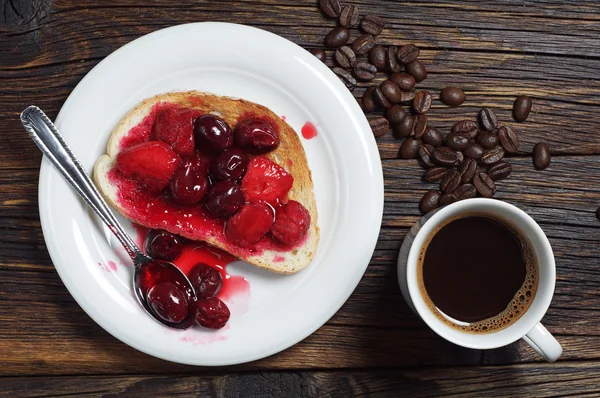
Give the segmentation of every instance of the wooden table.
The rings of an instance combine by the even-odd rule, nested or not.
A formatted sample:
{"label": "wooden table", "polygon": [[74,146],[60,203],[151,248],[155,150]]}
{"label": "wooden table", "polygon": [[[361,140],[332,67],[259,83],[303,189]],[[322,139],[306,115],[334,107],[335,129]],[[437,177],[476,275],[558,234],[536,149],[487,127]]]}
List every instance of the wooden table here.
{"label": "wooden table", "polygon": [[[444,132],[458,119],[473,117],[480,106],[497,108],[500,119],[518,129],[524,153],[511,159],[514,169],[510,179],[500,182],[497,197],[525,209],[545,230],[555,251],[558,271],[555,297],[543,322],[564,346],[564,354],[556,364],[545,363],[523,342],[491,351],[466,350],[442,340],[408,309],[397,286],[395,261],[402,239],[419,216],[417,202],[428,186],[420,181],[422,171],[415,161],[397,160],[398,142],[388,135],[378,140],[384,168],[386,199],[382,230],[373,258],[359,286],[339,312],[313,335],[283,353],[252,363],[220,369],[184,366],[155,359],[126,346],[99,327],[77,305],[59,279],[46,250],[38,216],[37,185],[41,155],[20,126],[17,114],[28,105],[36,104],[54,118],[70,92],[91,68],[117,48],[143,35],[171,25],[200,21],[224,21],[253,25],[281,35],[308,49],[321,46],[324,35],[335,25],[320,14],[314,0],[190,1],[150,1],[0,0],[0,226],[0,396],[85,395],[121,394],[136,396],[197,395],[298,396],[318,395],[427,396],[456,394],[462,396],[517,396],[600,395],[600,221],[593,215],[600,202],[600,5],[595,0],[583,1],[450,1],[406,2],[378,0],[346,1],[385,18],[388,27],[378,39],[383,44],[416,43],[430,75],[420,87],[436,93],[448,83],[462,87],[468,94],[467,104],[453,110],[436,103],[429,120]],[[534,97],[534,109],[527,122],[518,125],[509,117],[513,99],[521,93]],[[548,141],[555,155],[548,171],[534,171],[530,154],[534,143]],[[359,97],[365,86],[354,91]]]}

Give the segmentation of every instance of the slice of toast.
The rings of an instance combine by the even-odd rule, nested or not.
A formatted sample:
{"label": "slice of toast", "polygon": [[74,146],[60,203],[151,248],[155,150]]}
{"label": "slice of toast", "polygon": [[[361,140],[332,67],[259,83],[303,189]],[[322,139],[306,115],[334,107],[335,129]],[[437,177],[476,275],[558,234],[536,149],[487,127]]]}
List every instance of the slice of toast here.
{"label": "slice of toast", "polygon": [[[278,116],[266,107],[248,101],[194,91],[161,94],[145,100],[127,114],[120,122],[111,134],[107,147],[107,153],[99,157],[95,165],[93,177],[98,188],[110,205],[130,221],[149,228],[161,228],[195,241],[204,241],[256,266],[281,274],[290,274],[300,271],[311,262],[316,252],[319,240],[318,216],[311,174],[303,147],[296,132]],[[137,209],[135,203],[136,195],[142,195],[131,185],[125,186],[116,182],[111,173],[117,173],[115,162],[118,153],[130,144],[148,141],[157,109],[163,106],[175,106],[196,110],[199,115],[212,114],[221,117],[234,129],[238,122],[249,117],[265,118],[274,124],[280,135],[280,145],[276,150],[263,155],[287,170],[294,178],[294,183],[288,195],[289,199],[297,201],[304,205],[311,215],[311,224],[307,235],[301,242],[291,247],[283,245],[270,236],[266,236],[250,248],[243,248],[229,242],[224,236],[222,227],[223,223],[198,206],[191,211],[179,209],[162,198],[157,198],[155,208],[167,209],[170,217],[179,217],[173,226],[166,226],[152,217],[143,215],[144,209]]]}

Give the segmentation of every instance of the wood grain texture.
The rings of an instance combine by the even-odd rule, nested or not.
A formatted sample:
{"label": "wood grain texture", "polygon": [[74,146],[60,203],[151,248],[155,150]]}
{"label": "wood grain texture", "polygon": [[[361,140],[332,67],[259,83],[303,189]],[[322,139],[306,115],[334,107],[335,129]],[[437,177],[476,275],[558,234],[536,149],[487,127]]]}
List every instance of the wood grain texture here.
{"label": "wood grain texture", "polygon": [[[0,334],[0,396],[76,395],[87,396],[192,395],[397,396],[399,391],[410,396],[509,396],[600,395],[600,223],[593,213],[600,204],[600,79],[600,5],[595,1],[444,0],[424,2],[372,0],[344,2],[384,17],[387,27],[377,41],[384,45],[416,43],[430,75],[418,88],[430,90],[436,96],[445,85],[459,85],[467,94],[467,102],[459,108],[448,109],[435,99],[429,122],[446,133],[457,120],[474,117],[482,105],[495,108],[501,121],[518,130],[522,151],[510,159],[514,169],[510,179],[498,182],[498,197],[527,211],[548,234],[557,260],[556,295],[543,322],[564,346],[564,355],[557,364],[546,364],[522,341],[497,350],[477,351],[457,347],[436,336],[408,309],[397,286],[395,264],[401,241],[419,216],[417,202],[426,190],[435,187],[421,181],[422,170],[416,162],[397,159],[399,143],[389,134],[378,139],[385,177],[385,204],[382,230],[369,269],[350,299],[327,324],[299,344],[275,356],[240,366],[207,370],[165,362],[133,350],[106,333],[81,310],[64,287],[50,261],[40,228],[36,197],[41,154],[20,127],[17,114],[28,105],[36,104],[54,118],[70,92],[89,70],[114,50],[142,35],[182,22],[221,21],[247,24],[269,30],[308,49],[322,47],[323,37],[336,23],[322,18],[313,0],[183,1],[98,0],[83,2],[70,0],[0,0],[0,137]],[[515,123],[511,117],[512,100],[520,93],[534,97],[534,109],[526,123]],[[534,143],[548,141],[554,155],[549,170],[534,171],[530,155]],[[359,98],[370,83],[355,88],[354,95]]]}

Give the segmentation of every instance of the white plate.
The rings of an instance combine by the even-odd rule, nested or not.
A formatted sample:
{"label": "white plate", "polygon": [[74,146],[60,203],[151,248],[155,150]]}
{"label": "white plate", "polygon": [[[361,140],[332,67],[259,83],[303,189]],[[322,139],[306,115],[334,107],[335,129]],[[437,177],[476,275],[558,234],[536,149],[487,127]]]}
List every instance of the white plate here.
{"label": "white plate", "polygon": [[[372,256],[381,224],[383,207],[383,178],[378,150],[367,121],[352,95],[332,72],[311,54],[289,41],[271,33],[246,26],[221,23],[198,23],[167,28],[140,38],[114,52],[93,69],[76,87],[60,111],[55,123],[87,171],[91,173],[95,160],[104,152],[109,135],[120,119],[140,101],[159,93],[192,89],[243,98],[266,106],[281,116],[299,133],[305,122],[312,122],[318,128],[318,136],[310,140],[302,139],[313,175],[322,237],[316,257],[306,270],[291,276],[275,275],[238,261],[227,268],[230,273],[244,276],[251,285],[250,298],[231,303],[232,316],[227,328],[215,332],[194,328],[183,331],[173,331],[162,326],[145,314],[135,301],[130,288],[132,270],[131,263],[116,240],[45,158],[42,163],[39,186],[40,217],[49,253],[62,280],[79,305],[104,329],[125,343],[150,355],[176,362],[197,365],[230,365],[263,358],[287,348],[308,336],[325,323],[345,302],[361,278]],[[130,223],[123,221],[126,231],[136,234]]]}

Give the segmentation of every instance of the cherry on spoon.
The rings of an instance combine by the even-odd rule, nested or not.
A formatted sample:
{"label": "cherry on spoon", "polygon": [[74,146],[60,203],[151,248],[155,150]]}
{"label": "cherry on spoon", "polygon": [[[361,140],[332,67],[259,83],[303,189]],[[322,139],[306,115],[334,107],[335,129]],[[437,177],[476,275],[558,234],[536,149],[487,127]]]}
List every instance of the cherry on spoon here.
{"label": "cherry on spoon", "polygon": [[[35,143],[42,152],[54,165],[75,190],[102,220],[119,240],[133,261],[135,269],[133,277],[133,289],[137,300],[147,313],[162,324],[175,329],[186,329],[194,324],[194,310],[197,299],[196,293],[185,274],[170,262],[154,259],[144,254],[134,242],[124,231],[91,180],[50,119],[37,106],[30,106],[21,113],[21,122]],[[155,286],[166,281],[173,284],[187,296],[188,312],[183,321],[174,323],[157,314],[149,304],[148,299],[148,292]],[[169,305],[177,304],[177,293],[166,298],[172,301]],[[181,311],[175,317],[170,319],[181,319]],[[157,308],[154,301],[152,307]]]}

